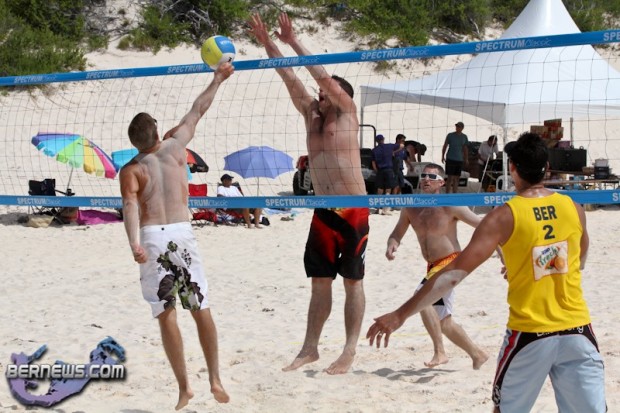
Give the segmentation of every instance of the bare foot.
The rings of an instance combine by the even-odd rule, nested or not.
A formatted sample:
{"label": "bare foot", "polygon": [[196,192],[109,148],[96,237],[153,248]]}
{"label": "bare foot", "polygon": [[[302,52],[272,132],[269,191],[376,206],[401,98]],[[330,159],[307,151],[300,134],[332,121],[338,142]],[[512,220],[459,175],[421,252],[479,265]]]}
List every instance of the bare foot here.
{"label": "bare foot", "polygon": [[184,392],[180,391],[179,393],[179,397],[178,402],[175,408],[175,410],[179,410],[183,408],[188,404],[190,399],[194,397],[194,394],[192,390],[188,390]]}
{"label": "bare foot", "polygon": [[226,392],[221,384],[215,384],[211,386],[211,392],[213,395],[216,401],[220,403],[228,403],[230,399],[229,395]]}
{"label": "bare foot", "polygon": [[449,359],[445,353],[435,353],[431,361],[423,363],[426,367],[431,368],[435,367],[439,365],[448,363]]}
{"label": "bare foot", "polygon": [[329,367],[324,370],[327,373],[331,375],[344,374],[348,372],[354,360],[355,353],[350,352],[345,350],[336,361],[332,363]]}
{"label": "bare foot", "polygon": [[313,362],[318,360],[319,356],[318,351],[315,350],[310,353],[305,355],[304,356],[301,352],[290,365],[281,369],[285,372],[295,370],[302,366]]}
{"label": "bare foot", "polygon": [[485,351],[480,350],[477,355],[476,357],[472,358],[473,362],[473,369],[476,370],[480,369],[481,366],[488,360],[489,356]]}
{"label": "bare foot", "polygon": [[259,224],[255,224],[255,227],[258,229],[262,229],[263,227]]}

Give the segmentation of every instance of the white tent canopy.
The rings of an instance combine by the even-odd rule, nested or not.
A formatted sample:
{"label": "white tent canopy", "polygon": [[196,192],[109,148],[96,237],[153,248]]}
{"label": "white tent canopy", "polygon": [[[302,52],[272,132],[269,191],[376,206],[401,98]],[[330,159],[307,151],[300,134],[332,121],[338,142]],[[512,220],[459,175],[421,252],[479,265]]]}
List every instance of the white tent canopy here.
{"label": "white tent canopy", "polygon": [[[364,107],[377,104],[402,102],[436,106],[462,112],[484,119],[505,129],[513,125],[539,123],[546,119],[554,118],[620,116],[620,74],[614,69],[589,45],[501,52],[484,53],[455,68],[420,78],[392,83],[361,86],[362,117]],[[532,0],[503,35],[501,39],[580,33],[561,0]]]}

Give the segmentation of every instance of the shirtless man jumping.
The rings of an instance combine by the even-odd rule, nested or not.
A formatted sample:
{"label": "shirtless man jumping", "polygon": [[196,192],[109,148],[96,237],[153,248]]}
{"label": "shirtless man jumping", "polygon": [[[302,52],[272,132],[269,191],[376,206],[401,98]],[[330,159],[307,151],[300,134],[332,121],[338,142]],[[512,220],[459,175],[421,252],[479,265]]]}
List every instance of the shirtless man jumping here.
{"label": "shirtless man jumping", "polygon": [[[417,236],[423,257],[427,262],[427,274],[419,286],[418,291],[425,282],[441,269],[457,257],[461,250],[457,237],[457,221],[462,221],[476,228],[482,219],[465,206],[458,207],[438,207],[406,208],[402,209],[399,220],[389,238],[387,243],[386,258],[394,261],[396,252],[404,235],[411,225]],[[462,327],[453,320],[452,313],[455,292],[451,290],[431,306],[420,311],[422,320],[433,342],[434,352],[433,358],[424,364],[431,368],[449,361],[443,345],[442,333],[455,344],[466,352],[472,359],[474,369],[478,369],[488,360],[488,354],[472,342]],[[426,194],[439,194],[444,182],[444,171],[441,166],[434,164],[427,164],[421,174],[420,179],[422,192]]]}
{"label": "shirtless man jumping", "polygon": [[[342,374],[347,372],[353,363],[365,308],[365,299],[363,285],[365,251],[368,234],[368,208],[341,208],[337,209],[315,209],[305,250],[304,263],[307,276],[312,278],[312,292],[308,314],[306,336],[301,350],[291,364],[283,368],[284,372],[293,370],[319,359],[318,346],[323,326],[330,314],[332,303],[332,284],[338,273],[342,275],[346,294],[345,309],[346,342],[342,354],[325,371],[329,374]],[[322,65],[306,66],[319,87],[318,99],[310,95],[292,68],[276,68],[277,72],[285,83],[295,107],[304,117],[307,134],[307,146],[314,192],[318,195],[365,195],[366,191],[361,170],[361,162],[358,138],[359,123],[351,85],[342,78],[329,75]],[[259,42],[263,44],[269,57],[274,58],[283,56],[269,35],[260,15],[255,14],[250,21],[251,31]],[[280,32],[275,34],[279,40],[291,46],[298,55],[310,55],[309,51],[297,39],[288,16],[283,12],[279,17]]]}
{"label": "shirtless man jumping", "polygon": [[140,264],[140,279],[143,296],[151,306],[153,317],[158,318],[164,348],[178,383],[179,395],[176,410],[183,408],[194,395],[188,381],[181,334],[177,324],[175,305],[177,292],[183,308],[189,309],[196,323],[200,342],[207,363],[211,392],[219,403],[228,403],[229,397],[222,385],[219,374],[217,331],[208,306],[207,284],[197,246],[188,217],[188,185],[186,169],[186,146],[194,136],[196,125],[211,105],[219,86],[235,71],[228,62],[218,68],[211,83],[195,100],[191,109],[182,119],[179,124],[164,135],[167,139],[160,141],[156,120],[147,113],[138,113],[131,122],[128,130],[129,140],[140,152],[120,170],[120,182],[123,205],[124,224],[131,250],[135,261]]}

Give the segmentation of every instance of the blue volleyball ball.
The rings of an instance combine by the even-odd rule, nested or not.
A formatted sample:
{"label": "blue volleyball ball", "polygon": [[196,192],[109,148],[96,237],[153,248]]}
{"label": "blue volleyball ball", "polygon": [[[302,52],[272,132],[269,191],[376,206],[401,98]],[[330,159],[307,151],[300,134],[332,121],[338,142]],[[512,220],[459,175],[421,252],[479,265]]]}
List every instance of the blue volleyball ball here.
{"label": "blue volleyball ball", "polygon": [[203,44],[201,50],[201,56],[204,63],[208,65],[211,69],[216,70],[219,65],[226,62],[232,63],[235,57],[236,51],[234,44],[228,37],[220,35],[209,37]]}

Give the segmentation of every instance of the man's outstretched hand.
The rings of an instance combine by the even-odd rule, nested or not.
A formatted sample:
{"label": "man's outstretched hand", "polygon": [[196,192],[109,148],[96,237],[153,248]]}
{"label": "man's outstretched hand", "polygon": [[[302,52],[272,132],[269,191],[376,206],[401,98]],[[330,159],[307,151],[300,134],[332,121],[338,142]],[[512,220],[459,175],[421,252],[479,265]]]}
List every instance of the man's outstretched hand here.
{"label": "man's outstretched hand", "polygon": [[384,347],[387,347],[389,343],[389,339],[392,333],[402,326],[403,322],[397,313],[398,312],[391,312],[374,319],[375,321],[371,326],[366,334],[366,338],[369,339],[369,344],[372,346],[375,342],[378,349],[381,345],[381,340],[384,339]]}
{"label": "man's outstretched hand", "polygon": [[253,14],[248,22],[250,28],[249,32],[257,39],[257,41],[263,45],[265,45],[271,40],[268,33],[268,29],[264,22],[263,22],[259,13]]}
{"label": "man's outstretched hand", "polygon": [[287,14],[283,12],[280,14],[278,19],[280,28],[280,32],[276,32],[274,33],[278,39],[284,43],[289,44],[293,43],[296,39],[295,34],[292,27],[292,23],[290,19]]}
{"label": "man's outstretched hand", "polygon": [[234,72],[234,68],[232,64],[228,62],[219,65],[216,70],[214,76],[220,80],[221,81],[223,81],[229,78]]}

